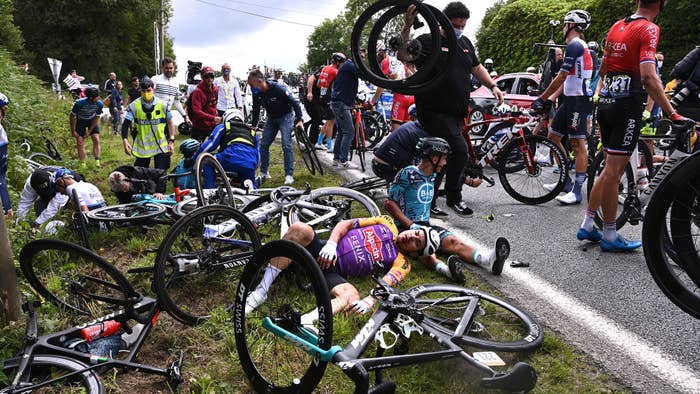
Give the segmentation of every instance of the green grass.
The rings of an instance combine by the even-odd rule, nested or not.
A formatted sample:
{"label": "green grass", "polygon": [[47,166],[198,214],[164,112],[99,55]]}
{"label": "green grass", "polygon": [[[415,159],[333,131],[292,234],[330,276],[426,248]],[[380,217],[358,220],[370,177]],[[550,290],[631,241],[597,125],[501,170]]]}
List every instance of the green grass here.
{"label": "green grass", "polygon": [[[68,131],[68,116],[71,100],[59,101],[33,77],[24,75],[18,66],[11,62],[8,54],[0,50],[0,89],[11,98],[10,113],[4,124],[11,139],[10,154],[16,156],[21,138],[30,138],[37,150],[41,150],[44,136],[52,139],[67,159],[65,165],[83,172],[87,179],[99,187],[109,203],[117,203],[106,183],[109,172],[118,165],[134,162],[122,152],[121,139],[108,133],[109,126],[104,124],[102,136],[102,168],[96,168],[90,158],[86,170],[78,166],[75,144]],[[174,360],[178,351],[185,350],[184,381],[181,392],[204,393],[232,393],[249,391],[237,358],[232,322],[229,315],[219,311],[211,320],[196,328],[184,326],[163,313],[140,355],[140,361],[164,367]],[[621,392],[627,389],[598,369],[591,359],[564,342],[554,332],[546,330],[545,343],[537,351],[526,354],[499,354],[511,365],[518,360],[528,362],[536,368],[540,379],[535,391],[545,393],[574,392]],[[108,232],[92,231],[89,239],[97,252],[125,272],[127,268],[152,266],[155,255],[149,251],[157,248],[167,230],[168,226],[155,226],[149,229],[131,228],[115,228]],[[386,375],[399,383],[398,392],[484,392],[477,384],[478,377],[457,358],[445,361],[391,370]],[[109,372],[103,375],[109,392],[169,392],[167,385],[159,377],[134,373],[114,375]],[[334,320],[334,343],[342,346],[348,343],[366,321],[361,317],[339,315]],[[20,348],[24,335],[24,321],[0,329],[0,359],[7,358]],[[54,332],[70,325],[70,319],[56,307],[46,303],[39,311],[40,333]],[[336,366],[329,365],[317,392],[343,393],[352,391],[352,384]],[[295,184],[299,189],[307,182],[314,188],[340,185],[339,178],[334,175],[311,176],[297,155]],[[404,289],[418,284],[445,282],[444,278],[416,262],[411,274],[400,287]],[[280,186],[283,181],[283,155],[278,143],[272,148],[270,173],[274,176],[264,187]],[[10,159],[10,188],[15,207],[27,173],[20,171],[16,157]],[[15,257],[26,242],[43,234],[33,235],[25,223],[11,227],[11,240]],[[138,290],[153,297],[149,274],[126,275]],[[24,300],[38,297],[21,275],[17,266],[21,293]],[[80,242],[74,230],[68,223],[55,237]],[[411,351],[430,349],[433,345],[429,340],[420,338],[411,342]],[[363,295],[374,285],[368,278],[352,281]],[[467,286],[494,292],[472,275]],[[275,226],[262,229],[267,241],[279,236]],[[50,135],[40,134],[39,128],[49,124],[54,132]],[[70,212],[63,212],[59,217],[70,223]],[[173,167],[181,157],[177,152],[172,159]],[[92,143],[87,142],[88,159]],[[367,356],[374,355],[371,348]],[[4,378],[0,373],[0,384]]]}

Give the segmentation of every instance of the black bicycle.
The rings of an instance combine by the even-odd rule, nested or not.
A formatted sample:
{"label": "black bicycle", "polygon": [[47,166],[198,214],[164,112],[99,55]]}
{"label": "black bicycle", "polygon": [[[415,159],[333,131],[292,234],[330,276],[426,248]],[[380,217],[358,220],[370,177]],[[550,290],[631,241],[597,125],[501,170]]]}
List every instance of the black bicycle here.
{"label": "black bicycle", "polygon": [[314,145],[310,140],[307,134],[303,128],[298,127],[294,129],[294,137],[298,148],[304,163],[309,172],[314,176],[318,170],[320,175],[324,175],[324,169],[316,153]]}
{"label": "black bicycle", "polygon": [[[526,313],[502,300],[479,291],[446,284],[419,285],[403,292],[392,288],[378,278],[374,278],[378,285],[371,293],[378,302],[379,308],[345,349],[333,345],[333,318],[328,288],[317,262],[303,247],[285,240],[277,240],[264,245],[245,268],[236,293],[233,318],[237,350],[244,371],[253,389],[258,392],[312,392],[322,378],[328,362],[333,362],[355,382],[355,393],[392,392],[395,383],[383,380],[382,369],[459,357],[487,376],[480,381],[483,388],[525,392],[535,386],[537,378],[534,368],[524,363],[518,363],[507,373],[498,373],[466,352],[464,348],[472,348],[510,352],[528,351],[536,348],[542,343],[544,335],[541,327]],[[278,259],[288,259],[294,262],[292,272],[280,276],[270,284],[266,299],[258,308],[246,315],[245,308],[248,295],[262,280],[269,262]],[[429,337],[443,349],[408,353],[409,338],[413,336]],[[362,354],[375,342],[379,343],[375,357],[363,358]],[[376,374],[376,385],[370,390],[370,376],[373,370]],[[317,320],[310,320],[304,314],[316,310]],[[391,348],[393,355],[383,355]]]}
{"label": "black bicycle", "polygon": [[157,320],[160,311],[157,300],[143,296],[135,291],[127,279],[111,264],[86,248],[60,240],[44,239],[30,242],[21,251],[19,260],[22,271],[33,288],[48,301],[81,316],[83,323],[56,333],[39,336],[35,309],[40,305],[37,301],[25,303],[22,308],[28,315],[25,344],[17,355],[3,362],[3,372],[10,378],[8,387],[0,387],[1,393],[48,392],[61,391],[69,385],[71,392],[76,390],[88,393],[104,393],[105,389],[99,377],[99,372],[114,368],[150,373],[166,377],[171,388],[175,391],[182,380],[181,369],[183,354],[167,368],[159,368],[135,362],[136,358],[144,342]]}

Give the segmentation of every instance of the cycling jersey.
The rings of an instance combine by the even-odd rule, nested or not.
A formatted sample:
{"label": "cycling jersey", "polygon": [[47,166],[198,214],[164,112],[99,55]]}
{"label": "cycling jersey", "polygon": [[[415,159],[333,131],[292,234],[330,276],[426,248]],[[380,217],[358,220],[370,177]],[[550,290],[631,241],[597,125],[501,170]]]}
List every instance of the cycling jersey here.
{"label": "cycling jersey", "polygon": [[181,159],[173,171],[173,174],[180,174],[191,173],[188,175],[175,178],[175,186],[181,189],[192,189],[196,186],[195,182],[196,182],[194,174],[192,172],[192,167],[185,167],[185,159]]}
{"label": "cycling jersey", "polygon": [[586,43],[580,37],[576,37],[569,42],[567,46],[563,63],[559,71],[568,73],[564,84],[564,96],[592,96],[592,92],[590,89],[589,82],[593,75],[593,61]]}
{"label": "cycling jersey", "polygon": [[398,171],[403,168],[413,164],[415,151],[415,147],[420,138],[429,136],[418,121],[405,123],[391,133],[375,151],[374,156],[387,163]]}
{"label": "cycling jersey", "polygon": [[193,160],[197,158],[200,153],[207,152],[212,152],[218,148],[220,153],[216,156],[227,171],[228,162],[243,168],[256,169],[259,163],[258,142],[257,133],[254,137],[254,145],[251,145],[246,142],[232,142],[225,146],[221,146],[222,139],[226,133],[225,124],[218,124],[212,131],[210,135],[201,145],[192,157]]}
{"label": "cycling jersey", "polygon": [[399,251],[395,242],[398,231],[392,219],[386,215],[362,219],[353,219],[352,229],[339,240],[337,248],[337,266],[343,276],[366,276],[375,272],[390,275],[397,284],[410,272],[410,262]]}
{"label": "cycling jersey", "polygon": [[319,97],[325,101],[329,101],[333,83],[337,75],[338,70],[334,65],[329,65],[322,68],[317,78],[317,84],[319,88]]}
{"label": "cycling jersey", "polygon": [[94,102],[90,100],[91,99],[87,97],[80,99],[75,102],[71,112],[74,115],[80,120],[90,121],[101,114],[103,107],[103,103],[100,101]]}
{"label": "cycling jersey", "polygon": [[397,93],[394,93],[393,96],[391,116],[391,120],[394,122],[404,123],[410,120],[410,117],[408,111],[410,106],[414,104],[415,102],[414,96],[409,96]]}
{"label": "cycling jersey", "polygon": [[73,190],[77,191],[80,207],[87,206],[89,210],[101,207],[106,206],[106,202],[98,188],[89,182],[79,181],[65,187],[65,194],[69,196],[69,198],[73,199]]}
{"label": "cycling jersey", "polygon": [[382,72],[389,78],[398,80],[406,78],[405,65],[399,60],[395,57],[390,56],[386,56],[382,61],[381,66]]}
{"label": "cycling jersey", "polygon": [[427,175],[423,174],[416,166],[408,166],[399,172],[389,187],[388,198],[398,204],[404,215],[414,222],[428,222],[430,218],[430,209],[434,191],[435,174]]}

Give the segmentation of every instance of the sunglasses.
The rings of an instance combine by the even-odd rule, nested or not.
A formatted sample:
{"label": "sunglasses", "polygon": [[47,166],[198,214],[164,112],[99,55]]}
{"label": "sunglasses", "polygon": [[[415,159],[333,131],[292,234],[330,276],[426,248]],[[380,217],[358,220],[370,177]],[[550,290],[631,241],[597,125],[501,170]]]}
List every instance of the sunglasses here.
{"label": "sunglasses", "polygon": [[205,77],[203,78],[208,79],[213,79],[215,78],[214,74],[207,74],[203,76]]}

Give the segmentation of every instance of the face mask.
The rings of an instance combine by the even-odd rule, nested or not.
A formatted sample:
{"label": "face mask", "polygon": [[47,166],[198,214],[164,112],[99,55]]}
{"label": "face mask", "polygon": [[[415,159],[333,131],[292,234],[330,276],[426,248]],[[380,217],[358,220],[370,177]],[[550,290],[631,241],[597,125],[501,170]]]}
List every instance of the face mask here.
{"label": "face mask", "polygon": [[142,97],[145,101],[149,102],[153,100],[154,97],[154,93],[152,92],[142,92]]}
{"label": "face mask", "polygon": [[456,39],[460,39],[462,36],[464,31],[459,29],[453,28],[456,38]]}
{"label": "face mask", "polygon": [[231,74],[229,73],[232,71],[228,70],[224,70],[223,69],[222,74],[227,76]]}
{"label": "face mask", "polygon": [[659,70],[661,67],[662,69],[663,63],[663,61],[659,61],[657,62]]}
{"label": "face mask", "polygon": [[258,94],[260,91],[260,89],[256,88],[252,88],[251,86],[251,92],[254,94]]}

